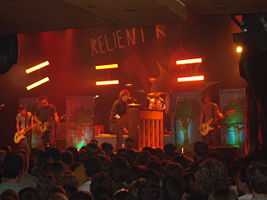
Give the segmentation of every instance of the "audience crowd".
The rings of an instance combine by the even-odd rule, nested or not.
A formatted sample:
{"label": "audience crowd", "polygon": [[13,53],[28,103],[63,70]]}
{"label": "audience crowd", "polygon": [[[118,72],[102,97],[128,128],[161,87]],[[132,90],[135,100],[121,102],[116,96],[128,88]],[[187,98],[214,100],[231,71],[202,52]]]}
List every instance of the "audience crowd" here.
{"label": "audience crowd", "polygon": [[1,176],[0,191],[0,200],[99,200],[233,200],[237,199],[244,200],[267,200],[267,149],[259,149],[249,155],[229,154],[210,149],[206,143],[200,141],[195,143],[192,157],[188,157],[179,152],[174,144],[166,144],[163,149],[147,147],[139,151],[132,148],[132,142],[129,138],[125,144],[125,148],[121,148],[117,152],[113,152],[113,146],[109,143],[100,144],[95,140],[78,150],[74,147],[69,147],[64,151],[51,147],[44,149],[32,149],[29,154],[21,149],[12,150],[9,146],[0,146],[0,172]]}

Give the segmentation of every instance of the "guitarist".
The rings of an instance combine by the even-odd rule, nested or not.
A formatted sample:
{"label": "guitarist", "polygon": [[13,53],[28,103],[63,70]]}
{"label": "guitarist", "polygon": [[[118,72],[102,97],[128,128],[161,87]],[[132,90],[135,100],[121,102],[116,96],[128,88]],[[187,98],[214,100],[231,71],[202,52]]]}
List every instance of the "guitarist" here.
{"label": "guitarist", "polygon": [[[19,105],[18,110],[18,114],[16,116],[16,126],[17,132],[21,131],[26,128],[32,125],[33,123],[32,113],[27,111],[23,105]],[[31,149],[31,137],[28,133],[27,137],[25,137],[25,139],[19,142],[19,146],[27,146],[27,149]]]}
{"label": "guitarist", "polygon": [[[46,127],[46,125],[50,123],[53,124],[53,122],[59,123],[59,119],[58,114],[56,108],[53,104],[49,104],[48,99],[49,98],[45,96],[41,96],[39,100],[41,105],[35,112],[35,120],[41,127],[41,138],[42,144],[45,148],[46,147],[51,145],[51,140],[52,134],[55,129],[53,125],[49,126]],[[44,131],[42,130],[43,128],[44,130]]]}
{"label": "guitarist", "polygon": [[210,124],[212,128],[213,129],[209,131],[208,134],[203,136],[203,139],[208,145],[213,146],[221,145],[221,138],[218,126],[219,119],[220,120],[224,119],[224,117],[219,108],[217,104],[212,102],[209,94],[205,94],[203,100],[204,103],[201,108],[200,121],[200,127],[199,125],[200,132],[203,131],[203,124],[208,122],[209,121],[213,122]]}

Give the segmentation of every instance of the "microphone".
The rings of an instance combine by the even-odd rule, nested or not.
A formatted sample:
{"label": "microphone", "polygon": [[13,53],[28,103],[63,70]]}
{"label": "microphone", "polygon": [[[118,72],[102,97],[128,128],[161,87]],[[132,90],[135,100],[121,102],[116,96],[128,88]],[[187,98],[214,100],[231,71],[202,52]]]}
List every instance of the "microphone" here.
{"label": "microphone", "polygon": [[132,97],[129,97],[129,100],[135,103],[139,102],[138,101],[138,100]]}

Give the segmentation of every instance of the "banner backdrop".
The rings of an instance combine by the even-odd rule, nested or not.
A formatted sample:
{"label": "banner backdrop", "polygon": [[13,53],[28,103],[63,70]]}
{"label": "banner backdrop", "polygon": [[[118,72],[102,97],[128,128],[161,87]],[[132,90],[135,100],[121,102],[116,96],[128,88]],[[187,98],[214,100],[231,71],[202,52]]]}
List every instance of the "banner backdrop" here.
{"label": "banner backdrop", "polygon": [[180,146],[186,146],[190,145],[199,140],[201,140],[201,135],[198,130],[199,125],[199,121],[200,109],[201,103],[200,92],[185,92],[183,93],[173,93],[171,96],[171,129],[173,134],[174,132],[175,136],[175,143],[179,145]]}
{"label": "banner backdrop", "polygon": [[[246,113],[245,106],[245,89],[225,89],[219,91],[220,97],[220,106],[222,111],[226,116],[225,123],[224,121],[222,132],[223,130],[222,138],[224,142],[223,143],[227,145],[240,147],[244,149],[245,127],[244,123],[245,121],[245,111]],[[227,113],[231,113],[228,116]]]}
{"label": "banner backdrop", "polygon": [[73,145],[79,148],[84,145],[90,142],[94,137],[94,109],[95,105],[94,98],[90,96],[67,96],[66,99],[66,111],[69,115],[67,122],[67,136],[66,140],[67,146],[73,146]]}

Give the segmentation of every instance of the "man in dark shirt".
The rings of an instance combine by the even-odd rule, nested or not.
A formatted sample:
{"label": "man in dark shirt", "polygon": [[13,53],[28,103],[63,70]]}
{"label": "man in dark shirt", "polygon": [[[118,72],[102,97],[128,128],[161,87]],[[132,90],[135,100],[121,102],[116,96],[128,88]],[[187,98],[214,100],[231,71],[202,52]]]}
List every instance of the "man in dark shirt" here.
{"label": "man in dark shirt", "polygon": [[127,111],[127,103],[129,99],[130,95],[130,92],[127,90],[121,90],[119,94],[119,98],[113,103],[110,116],[110,128],[112,132],[116,134],[116,150],[117,150],[122,147],[123,141],[123,132],[128,132],[126,128],[122,128],[118,126],[117,122],[122,116],[126,115]]}
{"label": "man in dark shirt", "polygon": [[54,125],[54,124],[59,122],[59,119],[57,111],[55,106],[51,104],[48,103],[48,97],[44,96],[43,95],[40,99],[41,107],[38,108],[35,113],[35,121],[41,125],[42,140],[42,144],[43,146],[47,146],[51,145],[51,137]]}

